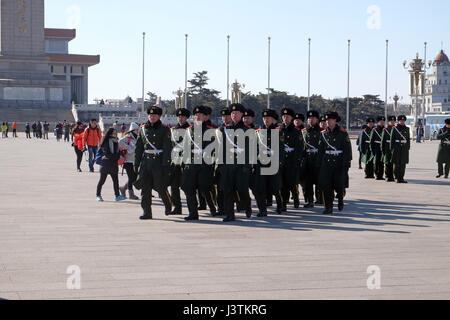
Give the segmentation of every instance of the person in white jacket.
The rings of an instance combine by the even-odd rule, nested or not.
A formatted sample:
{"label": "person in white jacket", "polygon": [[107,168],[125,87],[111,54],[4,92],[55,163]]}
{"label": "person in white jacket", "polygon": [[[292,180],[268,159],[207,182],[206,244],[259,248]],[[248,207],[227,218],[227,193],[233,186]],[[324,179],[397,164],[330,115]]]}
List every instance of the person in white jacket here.
{"label": "person in white jacket", "polygon": [[134,193],[133,184],[136,180],[137,174],[134,169],[135,154],[135,150],[136,140],[138,135],[139,129],[139,125],[133,122],[131,123],[129,131],[125,132],[123,138],[119,140],[119,144],[120,148],[124,151],[125,155],[125,161],[123,166],[126,171],[128,178],[128,182],[124,186],[120,188],[120,193],[124,196],[126,196],[126,191],[128,188],[129,194],[129,198],[133,200],[140,200]]}

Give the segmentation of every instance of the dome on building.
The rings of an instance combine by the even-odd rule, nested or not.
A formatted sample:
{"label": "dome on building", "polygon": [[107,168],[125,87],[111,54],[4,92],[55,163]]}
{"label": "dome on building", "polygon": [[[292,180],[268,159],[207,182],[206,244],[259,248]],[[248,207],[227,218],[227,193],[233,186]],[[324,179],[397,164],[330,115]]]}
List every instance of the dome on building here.
{"label": "dome on building", "polygon": [[435,64],[439,65],[443,63],[450,63],[448,56],[445,54],[443,50],[441,50],[441,51],[437,56],[434,62],[435,62]]}

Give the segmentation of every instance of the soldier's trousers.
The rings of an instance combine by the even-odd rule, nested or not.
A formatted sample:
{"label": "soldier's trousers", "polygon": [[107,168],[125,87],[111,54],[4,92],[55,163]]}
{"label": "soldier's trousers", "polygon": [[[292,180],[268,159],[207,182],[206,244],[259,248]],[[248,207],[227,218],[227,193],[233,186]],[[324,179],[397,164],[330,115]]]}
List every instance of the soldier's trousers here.
{"label": "soldier's trousers", "polygon": [[341,201],[343,201],[345,194],[345,189],[339,189],[333,190],[335,189],[329,188],[327,188],[327,189],[323,191],[323,197],[325,208],[326,209],[332,209],[335,197],[335,192],[336,190],[336,198]]}
{"label": "soldier's trousers", "polygon": [[[314,185],[316,185],[316,198],[317,196],[317,189],[318,191],[317,183],[317,179],[319,171],[319,169],[315,167],[309,166],[308,168],[309,172],[305,175],[305,178],[303,190],[305,198],[305,202],[308,204],[314,203]],[[322,198],[321,196],[320,194],[320,198]]]}
{"label": "soldier's trousers", "polygon": [[[224,191],[224,214],[229,218],[235,219],[235,213],[234,206],[236,198],[236,191],[232,190],[230,191],[226,190],[228,191]],[[245,208],[250,207],[251,201],[251,200],[248,193],[249,192],[237,191],[241,205]]]}
{"label": "soldier's trousers", "polygon": [[374,166],[372,161],[371,161],[365,165],[365,171],[366,177],[373,178],[374,176]]}
{"label": "soldier's trousers", "polygon": [[179,166],[174,166],[172,169],[172,178],[170,187],[171,191],[171,199],[173,203],[175,210],[182,210],[182,206],[180,192],[181,174],[182,176],[181,167]]}
{"label": "soldier's trousers", "polygon": [[[142,191],[142,195],[141,206],[143,210],[145,215],[151,215],[152,213],[152,192],[153,188],[152,188],[151,184],[145,183],[143,186]],[[171,199],[169,193],[166,188],[162,190],[155,190],[158,192],[165,207],[165,212],[167,213],[171,211],[172,209],[172,204]]]}
{"label": "soldier's trousers", "polygon": [[445,171],[445,176],[448,176],[450,172],[450,163],[438,163],[438,171],[439,175],[443,176]]}
{"label": "soldier's trousers", "polygon": [[[198,218],[198,207],[197,194],[195,190],[185,190],[187,205],[189,213],[189,216]],[[205,200],[208,205],[211,209],[211,213],[215,216],[215,208],[213,200],[212,194],[209,190],[208,192],[203,191],[199,191],[201,195]]]}
{"label": "soldier's trousers", "polygon": [[375,174],[378,180],[379,179],[383,179],[384,175],[384,164],[382,160],[378,160],[380,161],[376,161],[375,165],[374,163],[374,168]]}
{"label": "soldier's trousers", "polygon": [[403,181],[404,179],[406,168],[406,164],[398,164],[394,163],[394,171],[395,179],[399,181]]}
{"label": "soldier's trousers", "polygon": [[386,177],[387,179],[393,181],[394,179],[394,167],[393,163],[386,163],[385,165],[385,169]]}
{"label": "soldier's trousers", "polygon": [[219,190],[218,189],[217,196],[217,204],[218,210],[220,214],[224,214],[224,195],[223,191]]}

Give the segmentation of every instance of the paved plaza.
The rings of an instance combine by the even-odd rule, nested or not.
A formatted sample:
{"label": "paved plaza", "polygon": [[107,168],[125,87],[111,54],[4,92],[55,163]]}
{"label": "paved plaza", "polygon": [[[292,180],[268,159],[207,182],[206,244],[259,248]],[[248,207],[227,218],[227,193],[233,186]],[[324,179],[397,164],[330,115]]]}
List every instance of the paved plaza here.
{"label": "paved plaza", "polygon": [[[322,207],[309,210],[300,209],[285,215],[247,220],[241,213],[238,221],[227,225],[202,213],[200,222],[186,223],[179,217],[165,217],[160,201],[155,199],[154,221],[139,221],[140,203],[132,200],[115,204],[110,177],[103,189],[104,204],[95,202],[95,190],[99,175],[88,173],[87,164],[83,159],[83,173],[76,173],[75,154],[69,144],[39,140],[26,141],[21,134],[19,139],[0,140],[0,298],[9,299],[313,299],[450,299],[450,180],[435,180],[437,142],[412,143],[411,162],[406,173],[407,185],[364,180],[362,171],[358,170],[356,148],[344,213],[333,216],[321,216]],[[78,266],[81,271],[81,290],[68,290],[67,283],[69,266]],[[379,267],[381,289],[368,290],[367,280],[371,276],[367,272],[369,266]],[[120,178],[123,185],[126,175]]]}

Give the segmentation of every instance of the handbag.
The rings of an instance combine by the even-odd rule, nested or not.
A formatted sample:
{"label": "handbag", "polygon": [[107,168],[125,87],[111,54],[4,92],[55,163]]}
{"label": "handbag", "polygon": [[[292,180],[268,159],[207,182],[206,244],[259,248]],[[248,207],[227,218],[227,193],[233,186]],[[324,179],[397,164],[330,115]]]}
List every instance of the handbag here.
{"label": "handbag", "polygon": [[102,150],[100,147],[97,151],[96,156],[95,154],[95,159],[94,159],[96,164],[99,165],[101,165],[103,160],[104,155]]}

